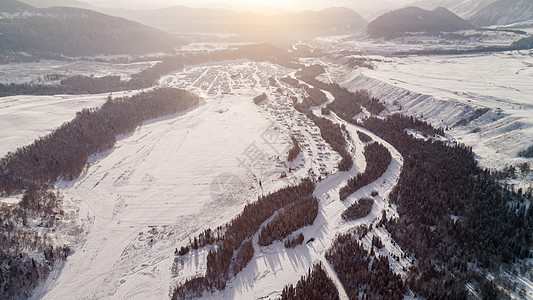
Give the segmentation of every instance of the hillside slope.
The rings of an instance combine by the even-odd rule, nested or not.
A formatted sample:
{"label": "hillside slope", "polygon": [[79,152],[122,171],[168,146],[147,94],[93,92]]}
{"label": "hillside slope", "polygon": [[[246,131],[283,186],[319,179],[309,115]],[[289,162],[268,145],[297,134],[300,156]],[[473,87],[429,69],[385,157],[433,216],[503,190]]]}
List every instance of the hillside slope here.
{"label": "hillside slope", "polygon": [[386,13],[370,23],[367,29],[368,34],[372,37],[393,37],[402,35],[408,32],[450,32],[462,30],[473,29],[474,27],[466,21],[457,16],[447,9],[441,7],[431,11],[426,10],[416,7],[409,7]]}
{"label": "hillside slope", "polygon": [[10,15],[0,19],[0,52],[16,52],[62,54],[68,56],[116,55],[121,54],[144,54],[156,52],[171,52],[179,42],[177,38],[162,31],[131,21],[80,8],[55,7],[40,9],[15,1],[4,1],[0,2],[0,9]]}
{"label": "hillside slope", "polygon": [[35,10],[35,8],[25,3],[19,1],[13,0],[0,0],[0,15],[17,14],[24,12],[24,11],[31,12]]}
{"label": "hillside slope", "polygon": [[499,0],[481,9],[471,17],[470,21],[477,26],[504,25],[533,20],[533,1],[529,0]]}
{"label": "hillside slope", "polygon": [[422,8],[428,10],[433,10],[439,7],[444,7],[448,9],[462,18],[467,20],[479,11],[479,10],[496,1],[497,0],[418,0],[410,5]]}

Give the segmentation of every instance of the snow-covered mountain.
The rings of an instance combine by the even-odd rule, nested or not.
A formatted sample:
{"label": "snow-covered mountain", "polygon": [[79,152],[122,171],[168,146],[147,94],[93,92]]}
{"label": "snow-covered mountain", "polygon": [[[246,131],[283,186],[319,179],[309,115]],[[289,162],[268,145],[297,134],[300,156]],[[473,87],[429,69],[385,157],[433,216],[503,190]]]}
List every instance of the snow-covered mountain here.
{"label": "snow-covered mountain", "polygon": [[504,25],[533,20],[533,1],[529,0],[418,0],[410,4],[425,9],[432,10],[438,7],[444,7],[477,26]]}
{"label": "snow-covered mountain", "polygon": [[497,0],[417,0],[410,5],[415,6],[428,10],[432,10],[438,7],[444,7],[448,9],[459,16],[465,19],[469,19],[481,9],[492,3]]}
{"label": "snow-covered mountain", "polygon": [[387,13],[379,17],[368,25],[367,32],[372,37],[394,37],[409,32],[450,32],[475,28],[470,24],[447,9],[442,7],[437,8],[432,11],[425,10],[417,7],[408,7]]}
{"label": "snow-covered mountain", "polygon": [[478,10],[470,19],[473,24],[479,26],[500,25],[504,25],[533,20],[533,1],[529,0],[498,0]]}

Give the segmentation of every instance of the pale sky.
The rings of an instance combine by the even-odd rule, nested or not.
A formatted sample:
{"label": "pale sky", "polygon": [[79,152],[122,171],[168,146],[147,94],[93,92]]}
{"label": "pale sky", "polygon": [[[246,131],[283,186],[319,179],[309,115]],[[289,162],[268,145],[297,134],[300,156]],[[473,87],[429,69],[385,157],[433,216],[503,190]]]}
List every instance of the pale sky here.
{"label": "pale sky", "polygon": [[166,7],[176,5],[183,5],[195,7],[202,7],[209,6],[210,3],[219,3],[224,2],[239,6],[250,6],[255,4],[274,7],[278,7],[290,10],[303,10],[307,9],[316,10],[334,6],[340,6],[349,7],[355,9],[359,7],[366,10],[374,5],[380,8],[388,4],[394,7],[400,7],[409,3],[414,2],[414,0],[152,0],[148,1],[144,0],[82,0],[81,1],[98,6],[107,7],[117,7],[135,9],[153,9]]}

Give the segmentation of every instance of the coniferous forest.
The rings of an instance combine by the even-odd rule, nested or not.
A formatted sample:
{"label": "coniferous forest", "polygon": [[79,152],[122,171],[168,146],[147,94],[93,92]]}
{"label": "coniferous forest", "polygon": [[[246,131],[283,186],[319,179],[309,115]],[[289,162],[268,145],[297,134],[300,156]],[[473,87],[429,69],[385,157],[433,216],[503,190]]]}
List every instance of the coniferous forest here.
{"label": "coniferous forest", "polygon": [[[389,222],[386,226],[394,239],[402,248],[416,257],[416,263],[410,271],[406,283],[407,287],[428,299],[445,298],[464,299],[467,293],[465,289],[466,282],[473,281],[489,296],[496,291],[491,283],[475,269],[470,268],[468,264],[497,273],[501,264],[510,263],[533,256],[531,250],[533,243],[533,206],[527,207],[525,197],[532,197],[501,186],[490,172],[477,166],[471,148],[455,143],[449,143],[431,139],[426,140],[416,139],[405,132],[406,128],[415,129],[429,136],[442,133],[423,122],[399,115],[393,115],[386,119],[368,118],[362,125],[391,143],[405,157],[404,166],[398,183],[390,196],[390,201],[398,205],[399,218]],[[502,292],[497,292],[495,298],[503,298]]]}
{"label": "coniferous forest", "polygon": [[351,234],[345,234],[337,237],[332,246],[326,253],[326,258],[332,265],[343,285],[350,299],[402,299],[406,290],[399,275],[396,275],[390,267],[389,262],[387,257],[381,257],[373,251],[367,252],[355,236]]}
{"label": "coniferous forest", "polygon": [[334,284],[323,269],[322,262],[314,265],[312,270],[309,270],[308,274],[302,277],[295,286],[289,285],[283,288],[280,300],[334,300],[339,299],[338,291]]}
{"label": "coniferous forest", "polygon": [[350,195],[359,189],[371,183],[381,177],[391,163],[391,155],[387,148],[378,143],[371,143],[373,144],[365,145],[364,154],[367,165],[364,172],[349,180],[346,186],[340,189],[339,194],[341,200],[345,200]]}
{"label": "coniferous forest", "polygon": [[293,232],[307,225],[312,225],[318,214],[318,200],[313,197],[309,198],[303,199],[295,203],[291,204],[278,213],[275,218],[262,229],[258,241],[259,245],[264,246],[268,246],[277,240],[281,240]]}

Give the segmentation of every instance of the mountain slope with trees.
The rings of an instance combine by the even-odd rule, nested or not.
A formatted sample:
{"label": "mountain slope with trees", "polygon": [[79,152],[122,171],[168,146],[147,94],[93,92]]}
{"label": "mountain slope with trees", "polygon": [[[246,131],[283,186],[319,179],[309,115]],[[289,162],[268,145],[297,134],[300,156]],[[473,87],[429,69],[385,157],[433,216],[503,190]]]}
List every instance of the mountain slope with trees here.
{"label": "mountain slope with trees", "polygon": [[443,32],[452,32],[462,30],[474,29],[475,27],[459,17],[447,9],[442,7],[437,8],[432,11],[425,10],[417,7],[408,7],[387,13],[370,22],[367,29],[368,34],[374,38],[384,37],[391,38],[403,35],[409,32],[424,32],[428,33]]}
{"label": "mountain slope with trees", "polygon": [[39,9],[17,1],[9,2],[4,0],[0,5],[0,14],[4,12],[11,13],[10,17],[0,19],[0,52],[19,52],[53,54],[62,54],[66,56],[86,56],[127,54],[134,55],[161,52],[173,53],[176,46],[180,45],[180,40],[176,37],[160,30],[143,25],[139,23],[85,9],[78,8],[56,7]]}

